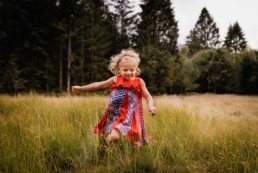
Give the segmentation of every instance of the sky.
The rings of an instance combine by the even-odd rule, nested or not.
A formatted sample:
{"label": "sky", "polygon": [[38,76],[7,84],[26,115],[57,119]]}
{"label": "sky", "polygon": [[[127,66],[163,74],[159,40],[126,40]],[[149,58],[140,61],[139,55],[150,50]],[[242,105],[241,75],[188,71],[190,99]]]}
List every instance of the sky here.
{"label": "sky", "polygon": [[[199,18],[202,8],[206,7],[210,15],[218,28],[219,28],[220,40],[224,40],[226,35],[228,31],[229,26],[237,22],[241,28],[248,45],[250,47],[253,49],[258,49],[258,9],[257,11],[258,1],[256,0],[172,0],[172,6],[174,10],[175,18],[178,22],[179,34],[178,44],[184,44],[188,35],[193,28]],[[137,5],[141,0],[132,0]]]}

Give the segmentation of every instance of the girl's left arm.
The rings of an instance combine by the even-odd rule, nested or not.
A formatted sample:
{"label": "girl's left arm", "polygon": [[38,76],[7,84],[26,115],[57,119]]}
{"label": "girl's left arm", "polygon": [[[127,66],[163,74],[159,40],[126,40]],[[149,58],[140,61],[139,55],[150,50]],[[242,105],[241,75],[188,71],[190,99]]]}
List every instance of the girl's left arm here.
{"label": "girl's left arm", "polygon": [[155,115],[155,114],[157,110],[155,106],[154,105],[153,99],[146,86],[144,81],[140,78],[140,81],[141,89],[146,100],[148,105],[149,112],[153,114],[151,115]]}

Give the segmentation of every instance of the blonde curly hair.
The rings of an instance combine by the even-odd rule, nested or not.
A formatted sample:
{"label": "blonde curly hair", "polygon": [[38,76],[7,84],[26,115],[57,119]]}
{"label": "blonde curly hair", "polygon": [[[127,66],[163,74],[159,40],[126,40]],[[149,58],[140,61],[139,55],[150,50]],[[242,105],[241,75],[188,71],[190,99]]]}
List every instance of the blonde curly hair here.
{"label": "blonde curly hair", "polygon": [[140,61],[139,54],[137,53],[132,49],[125,49],[123,50],[118,54],[111,57],[110,63],[108,67],[111,72],[115,75],[119,75],[119,65],[121,62],[121,61],[125,60],[125,58],[129,57],[133,58],[136,62],[137,63],[136,76],[140,75],[141,71],[138,67],[140,63]]}

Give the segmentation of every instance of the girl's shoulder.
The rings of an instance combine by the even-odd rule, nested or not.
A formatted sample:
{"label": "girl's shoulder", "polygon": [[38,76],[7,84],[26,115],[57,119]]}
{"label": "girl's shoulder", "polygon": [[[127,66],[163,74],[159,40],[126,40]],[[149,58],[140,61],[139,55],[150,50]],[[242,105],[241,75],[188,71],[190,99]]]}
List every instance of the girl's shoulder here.
{"label": "girl's shoulder", "polygon": [[138,80],[142,81],[144,80],[140,77],[134,77]]}
{"label": "girl's shoulder", "polygon": [[111,79],[111,83],[114,84],[118,83],[117,82],[117,76],[114,76],[109,79]]}
{"label": "girl's shoulder", "polygon": [[145,83],[143,79],[140,77],[136,77],[140,84],[144,84]]}
{"label": "girl's shoulder", "polygon": [[111,86],[112,87],[116,85],[118,81],[118,80],[117,76],[112,76],[114,77],[111,77],[108,79]]}

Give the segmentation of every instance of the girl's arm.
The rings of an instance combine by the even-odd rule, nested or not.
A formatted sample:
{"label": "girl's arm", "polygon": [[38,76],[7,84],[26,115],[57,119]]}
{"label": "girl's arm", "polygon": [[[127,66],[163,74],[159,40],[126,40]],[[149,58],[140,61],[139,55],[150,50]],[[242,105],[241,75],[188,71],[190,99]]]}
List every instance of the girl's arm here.
{"label": "girl's arm", "polygon": [[112,77],[107,80],[99,82],[95,82],[87,85],[81,86],[72,86],[72,92],[76,94],[77,93],[83,91],[87,91],[101,89],[107,87],[108,87],[112,84],[111,83],[115,82],[116,78],[115,76],[113,77]]}
{"label": "girl's arm", "polygon": [[146,100],[148,105],[149,112],[153,114],[151,115],[155,115],[155,114],[157,110],[155,106],[154,107],[153,99],[151,95],[146,87],[145,83],[141,78],[140,81],[141,89]]}

